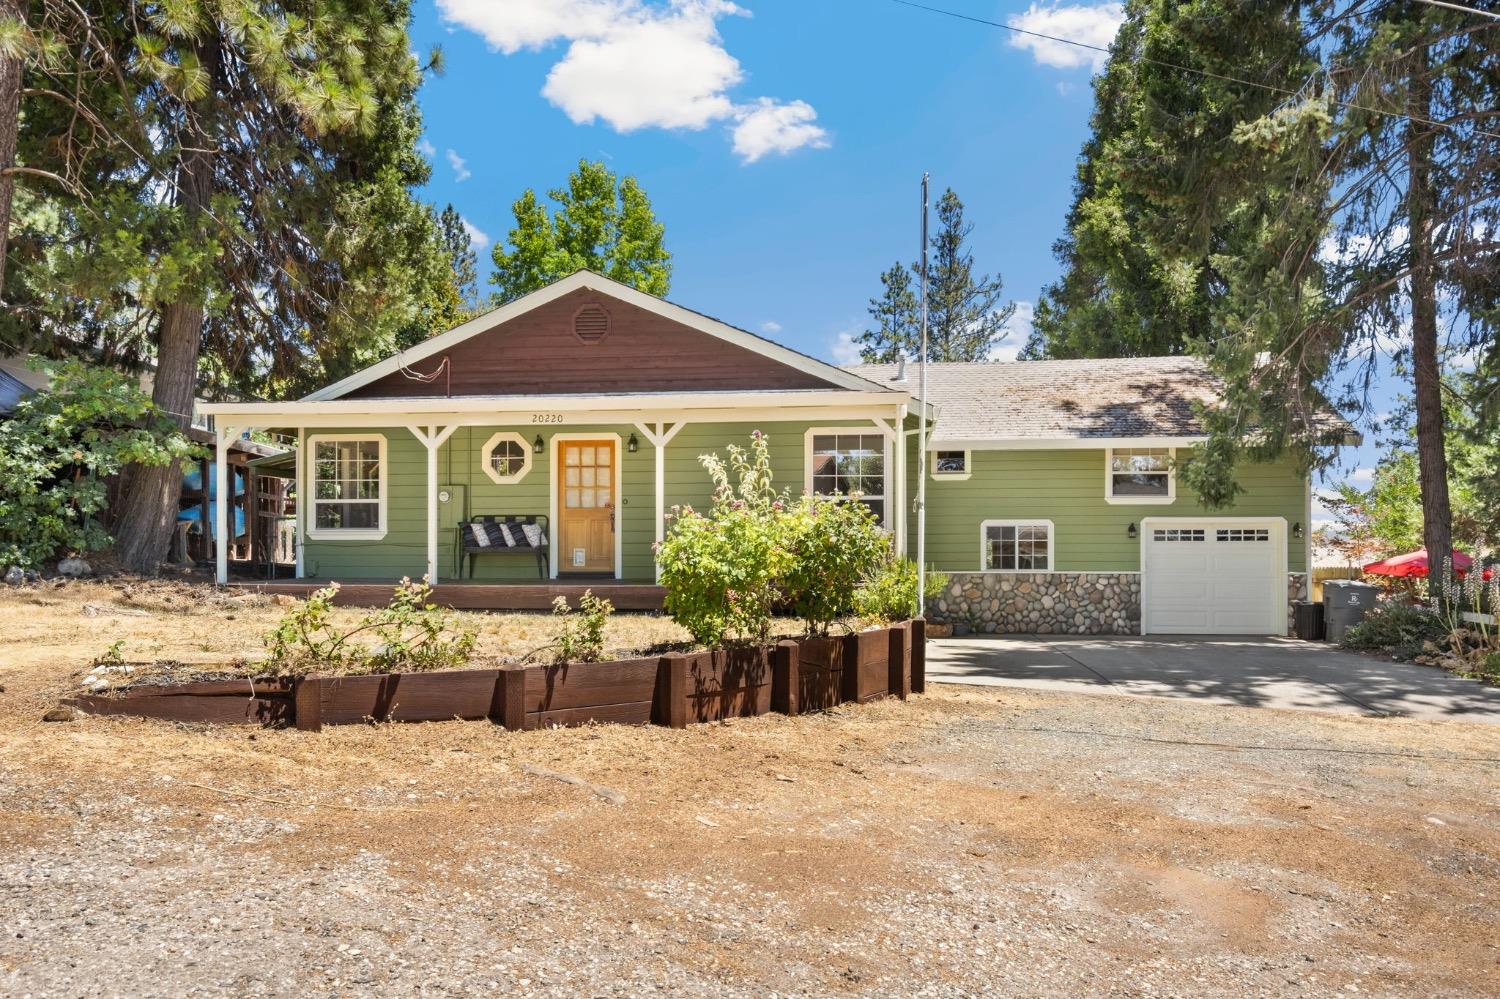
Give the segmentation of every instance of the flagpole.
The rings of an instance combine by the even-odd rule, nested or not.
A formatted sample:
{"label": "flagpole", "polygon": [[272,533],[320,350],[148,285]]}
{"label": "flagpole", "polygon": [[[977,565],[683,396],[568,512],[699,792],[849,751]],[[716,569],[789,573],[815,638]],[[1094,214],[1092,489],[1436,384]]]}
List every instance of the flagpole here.
{"label": "flagpole", "polygon": [[918,422],[919,446],[917,507],[918,617],[925,617],[925,499],[927,478],[927,452],[928,434],[927,401],[928,309],[928,225],[929,175],[924,171],[921,186],[922,195],[920,265],[920,351],[919,355]]}

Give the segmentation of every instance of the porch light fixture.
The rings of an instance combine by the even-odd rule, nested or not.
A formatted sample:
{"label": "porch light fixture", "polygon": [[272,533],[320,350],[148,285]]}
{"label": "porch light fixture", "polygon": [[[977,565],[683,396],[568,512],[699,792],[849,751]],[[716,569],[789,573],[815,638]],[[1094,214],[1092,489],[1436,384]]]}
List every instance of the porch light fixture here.
{"label": "porch light fixture", "polygon": [[1302,539],[1304,535],[1302,522],[1295,522],[1292,528],[1292,537],[1295,539]]}
{"label": "porch light fixture", "polygon": [[1127,537],[1131,540],[1137,539],[1138,535],[1137,525],[1133,522],[1127,526]]}
{"label": "porch light fixture", "polygon": [[535,438],[532,445],[534,454],[541,454],[544,448],[545,444],[542,436],[539,433]]}
{"label": "porch light fixture", "polygon": [[627,441],[627,451],[630,453],[636,453],[638,450],[638,440],[635,433],[631,433]]}

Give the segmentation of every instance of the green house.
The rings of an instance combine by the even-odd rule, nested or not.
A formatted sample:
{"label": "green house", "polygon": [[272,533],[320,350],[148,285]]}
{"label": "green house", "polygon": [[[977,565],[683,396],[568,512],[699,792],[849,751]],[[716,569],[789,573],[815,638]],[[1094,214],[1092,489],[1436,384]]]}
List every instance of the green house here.
{"label": "green house", "polygon": [[[1182,358],[928,365],[926,463],[921,462],[920,376],[916,365],[840,368],[593,273],[579,272],[296,401],[205,404],[222,448],[245,430],[274,428],[296,435],[297,577],[354,584],[428,575],[451,596],[460,586],[485,587],[500,607],[507,587],[558,592],[571,584],[655,590],[655,553],[674,506],[708,504],[711,484],[698,458],[766,433],[780,485],[831,496],[856,495],[880,515],[898,550],[951,577],[929,615],[990,631],[1101,633],[1284,633],[1288,600],[1304,590],[1311,494],[1308,479],[1289,461],[1243,471],[1245,492],[1231,510],[1208,511],[1176,486],[1176,467],[1204,437],[1195,406],[1214,401],[1213,381],[1198,361]],[[915,511],[925,474],[925,515]],[[228,562],[221,553],[218,579],[228,582]]]}

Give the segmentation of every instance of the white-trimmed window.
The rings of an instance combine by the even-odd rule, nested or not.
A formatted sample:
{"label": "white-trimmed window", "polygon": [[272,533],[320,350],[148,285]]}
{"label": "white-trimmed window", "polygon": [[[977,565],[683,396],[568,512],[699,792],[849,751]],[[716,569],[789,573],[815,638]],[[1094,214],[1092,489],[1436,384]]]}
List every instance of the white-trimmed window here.
{"label": "white-trimmed window", "polygon": [[313,435],[308,442],[312,505],[309,530],[310,537],[352,540],[376,540],[386,534],[387,474],[387,446],[384,436],[371,434]]}
{"label": "white-trimmed window", "polygon": [[934,479],[961,480],[970,478],[972,463],[971,451],[966,450],[936,449],[931,452],[931,474]]}
{"label": "white-trimmed window", "polygon": [[501,431],[491,436],[481,450],[481,465],[484,472],[497,484],[509,484],[519,482],[531,469],[533,449],[519,433]]}
{"label": "white-trimmed window", "polygon": [[1007,572],[1034,572],[1051,571],[1053,566],[1054,526],[1050,520],[985,520],[981,526],[981,566],[984,571]]}
{"label": "white-trimmed window", "polygon": [[1169,503],[1175,501],[1175,472],[1173,468],[1173,450],[1169,448],[1114,448],[1106,450],[1106,502],[1121,504],[1138,504]]}
{"label": "white-trimmed window", "polygon": [[809,494],[832,498],[844,498],[854,494],[873,511],[883,524],[886,520],[888,437],[879,431],[848,428],[813,428],[806,433],[806,489]]}

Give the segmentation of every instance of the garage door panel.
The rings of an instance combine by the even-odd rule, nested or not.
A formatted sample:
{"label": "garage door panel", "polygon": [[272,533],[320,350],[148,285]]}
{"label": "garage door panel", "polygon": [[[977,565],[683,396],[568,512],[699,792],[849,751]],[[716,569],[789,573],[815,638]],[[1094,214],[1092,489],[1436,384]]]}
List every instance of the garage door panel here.
{"label": "garage door panel", "polygon": [[1142,534],[1144,586],[1143,625],[1148,632],[1192,634],[1255,634],[1284,633],[1285,582],[1278,580],[1282,571],[1285,542],[1282,527],[1205,518],[1157,525]]}

